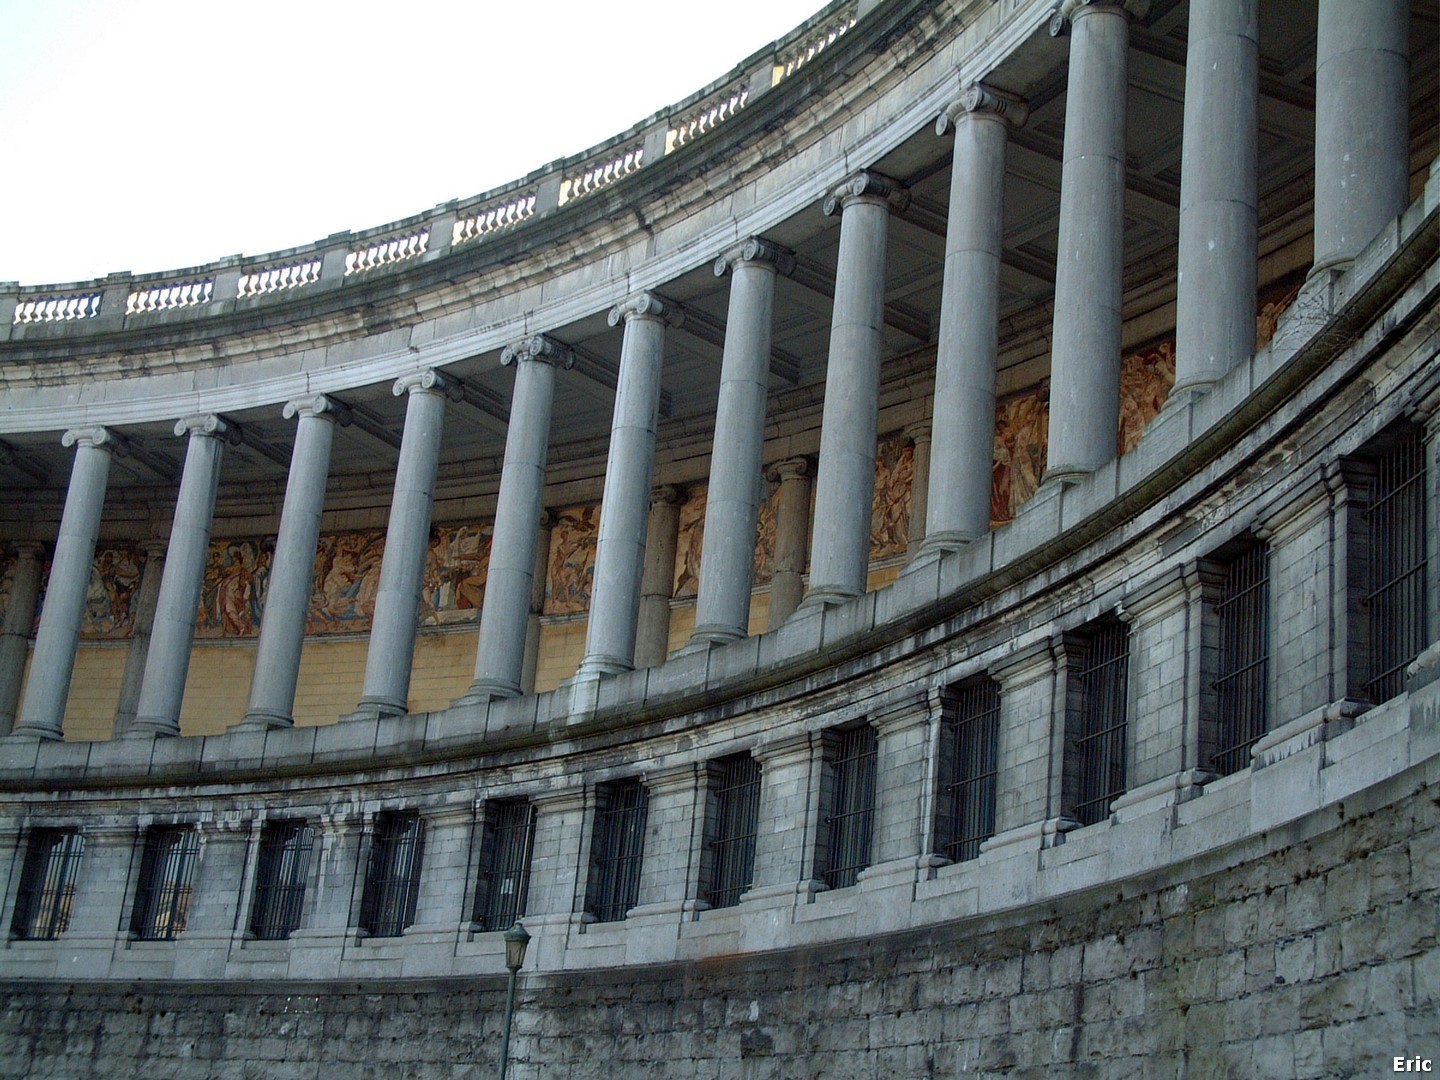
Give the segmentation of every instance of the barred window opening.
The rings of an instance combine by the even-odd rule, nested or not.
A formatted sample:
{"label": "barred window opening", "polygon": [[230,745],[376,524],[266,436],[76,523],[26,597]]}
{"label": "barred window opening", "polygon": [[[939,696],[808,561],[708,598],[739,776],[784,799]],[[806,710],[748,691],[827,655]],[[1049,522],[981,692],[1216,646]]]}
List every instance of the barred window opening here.
{"label": "barred window opening", "polygon": [[710,853],[711,879],[705,893],[707,901],[715,908],[734,906],[753,883],[753,877],[760,790],[760,765],[750,754],[740,754],[713,762],[711,766],[711,795],[713,799],[713,813],[710,817],[710,834],[706,840]]}
{"label": "barred window opening", "polygon": [[942,762],[941,817],[941,850],[946,857],[958,862],[978,857],[982,842],[994,835],[1000,709],[999,686],[993,679],[984,676],[956,687],[953,699],[943,718],[947,759]]}
{"label": "barred window opening", "polygon": [[1364,687],[1365,698],[1374,703],[1389,700],[1403,689],[1405,668],[1422,651],[1427,641],[1426,568],[1427,560],[1423,440],[1417,428],[1377,454],[1369,502],[1364,517],[1369,559],[1369,589],[1363,600],[1367,612],[1370,653],[1369,678]]}
{"label": "barred window opening", "polygon": [[69,928],[73,906],[76,879],[84,847],[83,835],[76,829],[37,829],[31,834],[22,871],[21,882],[11,929],[15,937],[30,940],[53,940]]}
{"label": "barred window opening", "polygon": [[313,841],[313,828],[302,820],[266,823],[261,837],[256,889],[250,926],[252,936],[262,940],[280,940],[288,938],[300,925]]}
{"label": "barred window opening", "polygon": [[1268,548],[1253,542],[1225,566],[1221,593],[1215,609],[1219,633],[1219,656],[1215,682],[1216,744],[1211,768],[1221,776],[1233,773],[1249,765],[1251,748],[1268,730],[1269,618]]}
{"label": "barred window opening", "polygon": [[423,852],[424,822],[416,811],[381,813],[377,818],[362,902],[360,928],[373,937],[397,937],[413,923],[418,900],[420,875]]}
{"label": "barred window opening", "polygon": [[597,791],[598,803],[592,840],[591,870],[588,879],[586,909],[599,922],[620,921],[637,902],[649,795],[639,780],[632,780],[600,785]]}
{"label": "barred window opening", "polygon": [[876,784],[877,735],[873,726],[863,725],[838,731],[829,765],[831,773],[830,809],[824,820],[828,828],[829,843],[825,869],[820,877],[828,888],[842,888],[855,884],[859,871],[870,865]]}
{"label": "barred window opening", "polygon": [[1075,675],[1078,693],[1074,711],[1073,742],[1078,778],[1073,816],[1082,825],[1094,824],[1108,818],[1110,803],[1126,790],[1127,684],[1128,680],[1128,628],[1120,621],[1104,622],[1080,635],[1082,658]]}
{"label": "barred window opening", "polygon": [[132,932],[142,940],[173,940],[187,928],[192,895],[192,880],[199,853],[199,832],[192,826],[151,827],[146,834],[136,898],[132,919]]}
{"label": "barred window opening", "polygon": [[507,930],[524,914],[527,897],[536,817],[535,807],[526,799],[487,802],[485,809],[480,870],[475,901],[474,921],[481,930]]}

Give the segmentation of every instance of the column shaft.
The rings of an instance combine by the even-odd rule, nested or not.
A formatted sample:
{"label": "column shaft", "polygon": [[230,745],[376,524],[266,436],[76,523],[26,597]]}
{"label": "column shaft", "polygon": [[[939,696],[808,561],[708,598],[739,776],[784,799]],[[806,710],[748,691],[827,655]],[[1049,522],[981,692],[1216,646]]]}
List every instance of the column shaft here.
{"label": "column shaft", "polygon": [[1207,388],[1254,352],[1257,279],[1258,0],[1191,0],[1188,34],[1179,238],[1175,392]]}
{"label": "column shaft", "polygon": [[927,422],[906,429],[911,442],[912,459],[911,502],[907,525],[907,559],[914,557],[919,550],[925,536],[929,499],[929,474],[931,458],[932,436],[931,425]]}
{"label": "column shaft", "polygon": [[446,395],[459,392],[454,382],[432,369],[399,379],[392,390],[396,396],[408,394],[406,418],[377,593],[359,715],[402,715],[407,712],[425,555],[427,551]]}
{"label": "column shaft", "polygon": [[1082,3],[1066,3],[1073,25],[1069,65],[1052,348],[1051,405],[1047,474],[1052,479],[1075,480],[1115,458],[1118,438],[1125,130],[1127,87],[1128,16],[1121,5]]}
{"label": "column shaft", "polygon": [[524,660],[521,679],[522,693],[535,693],[541,633],[541,619],[544,609],[551,538],[555,517],[551,511],[543,510],[540,517],[536,546],[529,614],[527,619]]}
{"label": "column shaft", "polygon": [[624,320],[625,328],[604,488],[587,634],[586,654],[579,671],[583,676],[633,669],[649,494],[651,485],[665,326],[665,308],[657,298],[642,293],[609,312],[611,326]]}
{"label": "column shaft", "polygon": [[1016,99],[981,86],[973,86],[941,116],[936,129],[942,132],[953,123],[955,136],[937,359],[927,506],[923,532],[925,550],[951,550],[989,531],[998,353],[998,317],[1004,180],[1008,123],[1023,123],[1028,109]]}
{"label": "column shaft", "polygon": [[889,210],[886,199],[895,193],[893,185],[870,174],[861,174],[826,201],[827,213],[841,207],[841,227],[818,468],[809,597],[818,602],[836,602],[865,593],[869,560],[877,426],[879,373],[883,333],[885,262]]}
{"label": "column shaft", "polygon": [[41,572],[41,545],[33,542],[21,542],[13,545],[16,555],[9,598],[0,639],[0,736],[9,735],[15,722],[30,639],[33,632]]}
{"label": "column shaft", "polygon": [[254,673],[244,724],[263,727],[291,725],[302,651],[314,581],[314,569],[333,440],[336,413],[332,402],[323,396],[287,403],[284,414],[299,417],[270,577],[265,598]]}
{"label": "column shaft", "polygon": [[236,438],[239,431],[213,414],[185,419],[176,425],[176,434],[188,435],[186,455],[138,705],[130,731],[160,735],[177,735],[207,555],[225,438]]}
{"label": "column shaft", "polygon": [[661,486],[652,493],[646,529],[646,540],[635,651],[635,667],[640,668],[662,664],[668,658],[671,615],[670,602],[673,596],[681,494],[675,487]]}
{"label": "column shaft", "polygon": [[161,540],[150,540],[141,545],[145,559],[135,601],[136,609],[134,627],[127,652],[115,717],[113,721],[113,735],[119,737],[128,731],[136,715],[157,607],[164,565],[165,546]]}
{"label": "column shaft", "polygon": [[693,641],[719,643],[747,636],[753,580],[756,527],[761,491],[762,461],[771,341],[776,260],[788,255],[754,238],[716,263],[717,276],[733,267],[726,327],[706,511],[704,541]]}
{"label": "column shaft", "polygon": [[769,477],[780,485],[776,518],[776,529],[767,630],[777,629],[796,610],[802,600],[810,530],[811,497],[813,466],[809,458],[799,457],[782,461],[770,470]]}
{"label": "column shaft", "polygon": [[516,373],[480,626],[474,682],[463,700],[492,696],[514,697],[522,692],[528,624],[533,599],[538,531],[541,516],[555,376],[555,362],[573,363],[569,355],[543,337],[536,337],[503,350],[502,363],[515,365]]}
{"label": "column shaft", "polygon": [[1409,82],[1408,46],[1409,0],[1320,0],[1316,73],[1315,270],[1350,262],[1408,204],[1409,140],[1408,109]]}
{"label": "column shaft", "polygon": [[95,550],[115,436],[103,428],[65,432],[62,442],[77,448],[56,544],[21,716],[13,733],[49,739],[61,739],[63,721]]}

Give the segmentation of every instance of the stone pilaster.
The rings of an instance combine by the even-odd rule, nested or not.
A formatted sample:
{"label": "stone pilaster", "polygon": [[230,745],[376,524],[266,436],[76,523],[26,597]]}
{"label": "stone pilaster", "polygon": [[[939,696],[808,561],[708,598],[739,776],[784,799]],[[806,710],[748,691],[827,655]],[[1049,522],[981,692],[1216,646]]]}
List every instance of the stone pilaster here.
{"label": "stone pilaster", "polygon": [[313,585],[315,558],[329,468],[335,421],[348,422],[348,411],[322,394],[289,402],[284,408],[285,418],[299,417],[277,541],[265,600],[253,679],[243,727],[289,726],[294,723],[292,714]]}
{"label": "stone pilaster", "polygon": [[929,476],[932,442],[932,427],[929,421],[912,425],[906,429],[905,433],[911,444],[913,469],[912,473],[910,513],[907,522],[907,558],[913,558],[920,550],[926,531],[929,497]]}
{"label": "stone pilaster", "polygon": [[1409,125],[1408,0],[1370,0],[1362,5],[1346,0],[1319,0],[1316,84],[1314,271],[1347,265],[1409,202]]}
{"label": "stone pilaster", "polygon": [[919,866],[937,865],[945,860],[935,855],[936,746],[940,719],[940,692],[920,689],[874,715],[872,722],[877,732],[876,799],[871,866],[859,873],[863,882],[897,875],[912,877]]}
{"label": "stone pilaster", "polygon": [[1047,479],[1073,482],[1115,458],[1118,443],[1123,217],[1129,18],[1147,12],[1150,0],[1064,0],[1051,26],[1055,33],[1069,20],[1072,36],[1069,64],[1051,363],[1051,401]]}
{"label": "stone pilaster", "polygon": [[610,311],[608,318],[611,327],[624,323],[624,335],[603,495],[595,571],[587,631],[586,654],[578,671],[581,678],[633,669],[643,564],[648,496],[650,491],[666,326],[676,321],[672,308],[651,293],[638,293]]}
{"label": "stone pilaster", "polygon": [[680,506],[683,496],[679,488],[663,484],[652,491],[646,527],[646,539],[635,651],[635,667],[641,668],[663,664],[669,653],[671,599],[673,595]]}
{"label": "stone pilaster", "polygon": [[125,448],[117,435],[102,427],[65,431],[61,445],[77,447],[53,559],[21,716],[12,734],[48,739],[60,739],[85,601],[89,583],[112,454]]}
{"label": "stone pilaster", "polygon": [[776,269],[787,272],[794,264],[793,254],[754,236],[716,261],[715,275],[732,274],[705,520],[704,541],[693,643],[721,643],[745,637],[748,633],[767,396]]}
{"label": "stone pilaster", "polygon": [[1187,44],[1179,245],[1175,393],[1208,388],[1254,352],[1257,278],[1258,0],[1191,0]]}
{"label": "stone pilaster", "polygon": [[557,518],[553,511],[544,509],[540,513],[536,543],[529,613],[527,618],[524,656],[521,680],[523,693],[535,693],[541,634],[541,617],[543,613],[549,566],[549,556],[552,533]]}
{"label": "stone pilaster", "polygon": [[224,445],[240,442],[240,429],[212,413],[185,418],[178,422],[174,433],[187,436],[186,456],[162,578],[141,691],[130,734],[179,735],[179,721],[192,649],[196,617],[202,587]]}
{"label": "stone pilaster", "polygon": [[42,566],[43,544],[23,541],[11,545],[16,557],[12,575],[11,588],[0,638],[0,736],[9,734],[15,722],[30,640],[33,633]]}
{"label": "stone pilaster", "polygon": [[808,898],[825,887],[816,877],[817,837],[819,825],[823,732],[805,732],[756,747],[754,755],[761,763],[761,791],[758,817],[753,881],[751,889],[741,897],[741,903],[792,894]]}
{"label": "stone pilaster", "polygon": [[774,630],[783,624],[800,604],[803,594],[810,528],[812,481],[815,466],[811,458],[801,456],[782,460],[768,470],[768,478],[780,485],[776,522],[776,532],[767,629]]}
{"label": "stone pilaster", "polygon": [[906,204],[909,195],[896,182],[872,173],[861,171],[825,198],[825,214],[842,216],[819,456],[809,594],[805,603],[835,603],[864,594],[867,585],[877,429],[879,373],[884,328],[885,268],[889,212]]}
{"label": "stone pilaster", "polygon": [[1056,725],[1064,726],[1057,700],[1057,658],[1053,642],[1047,639],[1019,649],[995,663],[989,672],[999,685],[1000,715],[996,801],[996,836],[982,845],[982,850],[1033,834],[1038,837],[1044,821],[1058,816],[1059,778],[1053,768]]}
{"label": "stone pilaster", "polygon": [[1005,164],[1009,127],[1025,123],[1029,107],[1015,96],[975,83],[942,113],[935,126],[940,135],[953,128],[955,135],[933,412],[933,439],[927,473],[929,504],[922,520],[925,552],[951,550],[988,532],[990,523],[998,345],[998,320]]}
{"label": "stone pilaster", "polygon": [[408,711],[408,693],[413,659],[425,555],[427,549],[446,398],[459,401],[461,389],[455,381],[433,368],[399,378],[392,389],[395,396],[408,395],[405,425],[374,612],[361,701],[355,717],[402,715]]}
{"label": "stone pilaster", "polygon": [[165,560],[165,543],[158,539],[150,539],[141,544],[144,561],[140,583],[136,594],[134,627],[127,652],[117,707],[112,730],[115,737],[122,736],[129,730],[137,711],[157,608]]}
{"label": "stone pilaster", "polygon": [[527,628],[531,612],[537,563],[538,525],[541,516],[556,367],[573,367],[573,355],[547,337],[537,335],[505,348],[500,363],[517,368],[480,625],[474,681],[461,702],[519,695],[523,690]]}
{"label": "stone pilaster", "polygon": [[703,815],[697,818],[697,800],[702,791],[703,765],[688,763],[677,767],[647,772],[642,778],[648,797],[646,820],[646,841],[639,884],[637,907],[631,910],[636,915],[669,914],[707,906],[694,900],[698,892],[699,847],[703,830]]}

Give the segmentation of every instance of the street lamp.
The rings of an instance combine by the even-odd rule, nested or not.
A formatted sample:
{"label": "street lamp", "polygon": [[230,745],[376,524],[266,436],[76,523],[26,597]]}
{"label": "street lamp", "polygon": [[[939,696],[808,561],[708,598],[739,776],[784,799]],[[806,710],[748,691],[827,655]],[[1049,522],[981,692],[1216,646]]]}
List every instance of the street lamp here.
{"label": "street lamp", "polygon": [[503,1026],[502,1043],[499,1074],[500,1080],[504,1080],[507,1074],[511,1028],[516,994],[517,974],[523,963],[530,936],[518,921],[502,935],[505,943],[505,961],[509,974],[507,1000]]}

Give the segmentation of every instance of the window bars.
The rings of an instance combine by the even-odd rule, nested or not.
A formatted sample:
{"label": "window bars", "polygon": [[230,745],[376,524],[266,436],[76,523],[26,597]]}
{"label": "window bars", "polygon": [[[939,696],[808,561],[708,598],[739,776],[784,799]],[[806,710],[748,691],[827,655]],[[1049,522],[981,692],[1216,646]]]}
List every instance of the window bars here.
{"label": "window bars", "polygon": [[712,762],[710,791],[714,801],[707,844],[711,854],[709,886],[706,891],[706,899],[713,908],[734,906],[753,881],[760,789],[760,764],[746,752]]}
{"label": "window bars", "polygon": [[132,934],[143,940],[173,940],[186,929],[192,896],[192,879],[199,852],[199,833],[192,825],[150,827],[146,833],[135,903],[132,915]]}
{"label": "window bars", "polygon": [[1268,630],[1269,610],[1268,548],[1260,543],[1252,543],[1225,565],[1220,597],[1215,607],[1219,640],[1219,656],[1215,682],[1216,742],[1211,768],[1220,775],[1229,775],[1249,765],[1251,747],[1267,732],[1267,707],[1269,646]]}
{"label": "window bars", "polygon": [[827,888],[841,888],[855,884],[858,872],[870,864],[872,832],[875,802],[877,738],[875,729],[866,723],[859,726],[838,731],[830,764],[831,773],[830,812],[823,821],[828,827],[827,865],[821,877]]}
{"label": "window bars", "polygon": [[477,883],[473,919],[480,930],[508,930],[525,911],[536,818],[535,807],[527,799],[493,801],[486,804],[479,879]]}
{"label": "window bars", "polygon": [[599,801],[592,840],[591,868],[588,880],[586,910],[600,922],[624,920],[627,911],[637,903],[648,801],[647,792],[638,779],[600,785],[597,791]]}
{"label": "window bars", "polygon": [[942,853],[956,862],[978,857],[982,842],[994,834],[1000,705],[998,684],[990,677],[970,681],[956,688],[953,704],[944,714],[949,758],[942,765],[949,778],[941,790]]}
{"label": "window bars", "polygon": [[37,829],[30,835],[11,931],[18,938],[32,940],[53,940],[69,929],[74,899],[76,878],[84,846],[83,835],[76,829]]}
{"label": "window bars", "polygon": [[1102,623],[1084,634],[1084,656],[1076,676],[1079,695],[1074,740],[1078,777],[1074,817],[1082,825],[1094,824],[1108,817],[1110,803],[1126,790],[1126,751],[1128,648],[1127,627],[1120,621]]}
{"label": "window bars", "polygon": [[1364,516],[1370,563],[1370,589],[1363,600],[1368,614],[1370,657],[1370,678],[1363,690],[1373,704],[1387,700],[1402,691],[1405,669],[1427,643],[1425,493],[1423,444],[1419,430],[1413,430],[1378,455],[1369,504]]}
{"label": "window bars", "polygon": [[423,847],[424,823],[416,811],[382,813],[377,816],[361,907],[360,928],[373,937],[392,937],[401,935],[406,927],[413,923],[418,899]]}
{"label": "window bars", "polygon": [[288,938],[300,925],[314,835],[313,828],[304,821],[283,821],[266,824],[261,835],[256,890],[250,923],[250,933],[259,940],[280,940]]}

